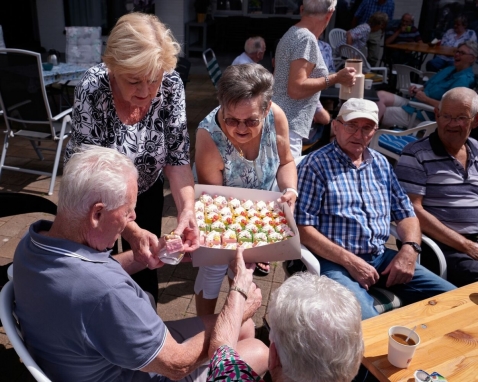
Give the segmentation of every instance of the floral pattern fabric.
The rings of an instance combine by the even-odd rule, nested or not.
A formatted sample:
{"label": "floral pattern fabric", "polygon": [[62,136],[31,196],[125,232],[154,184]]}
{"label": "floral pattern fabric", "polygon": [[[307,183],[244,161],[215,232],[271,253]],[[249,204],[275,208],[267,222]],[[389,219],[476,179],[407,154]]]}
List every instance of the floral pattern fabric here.
{"label": "floral pattern fabric", "polygon": [[[465,31],[461,36],[457,36],[456,32],[452,29],[449,29],[442,37],[440,45],[442,46],[457,47],[461,44],[469,40],[477,42],[477,37],[475,31],[470,29],[465,30]],[[454,61],[454,57],[449,57],[442,55],[438,55],[438,57],[450,63]]]}
{"label": "floral pattern fabric", "polygon": [[134,125],[127,125],[121,122],[116,112],[107,69],[103,63],[89,69],[85,74],[75,89],[75,99],[72,116],[72,134],[67,146],[65,156],[65,163],[69,160],[76,147],[85,144],[95,145],[112,148],[129,157],[133,162],[139,172],[138,185],[139,193],[146,192],[162,174],[162,169],[167,165],[182,165],[189,164],[189,150],[190,144],[186,121],[184,86],[177,72],[164,73],[161,86],[148,111],[143,119]]}
{"label": "floral pattern fabric", "polygon": [[208,375],[207,378],[207,382],[215,382],[219,381],[230,382],[248,381],[253,382],[265,382],[252,369],[239,355],[235,350],[226,345],[224,345],[216,350],[210,362]]}
{"label": "floral pattern fabric", "polygon": [[329,72],[329,74],[331,73],[335,73],[336,71],[333,60],[333,54],[332,47],[326,42],[322,40],[318,40],[318,45],[322,55],[325,64]]}
{"label": "floral pattern fabric", "polygon": [[210,135],[217,147],[224,162],[223,181],[224,186],[266,190],[270,190],[275,179],[280,162],[277,146],[273,111],[271,109],[265,119],[263,126],[258,157],[254,160],[248,160],[242,156],[240,154],[222,131],[216,120],[216,117],[219,107],[211,112],[198,126],[199,129],[205,129]]}

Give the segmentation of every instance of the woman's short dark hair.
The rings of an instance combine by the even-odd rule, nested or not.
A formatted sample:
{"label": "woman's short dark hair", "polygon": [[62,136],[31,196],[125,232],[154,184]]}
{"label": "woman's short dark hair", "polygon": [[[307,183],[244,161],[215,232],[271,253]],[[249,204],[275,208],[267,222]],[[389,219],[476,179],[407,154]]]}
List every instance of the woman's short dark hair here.
{"label": "woman's short dark hair", "polygon": [[263,110],[267,109],[273,93],[272,87],[274,82],[273,75],[266,69],[262,65],[254,63],[249,64],[233,65],[228,67],[223,73],[218,83],[218,90],[217,97],[220,104],[226,106],[235,106],[243,101],[250,100],[260,96],[262,97],[262,106]]}
{"label": "woman's short dark hair", "polygon": [[468,24],[468,20],[466,16],[462,15],[458,15],[454,20],[455,23],[458,22],[466,28]]}

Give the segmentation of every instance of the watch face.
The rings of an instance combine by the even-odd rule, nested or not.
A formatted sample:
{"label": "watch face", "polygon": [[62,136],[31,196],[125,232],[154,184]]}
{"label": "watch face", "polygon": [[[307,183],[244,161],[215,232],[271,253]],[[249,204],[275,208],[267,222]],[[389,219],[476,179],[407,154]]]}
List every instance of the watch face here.
{"label": "watch face", "polygon": [[411,245],[416,252],[421,253],[422,249],[421,248],[417,243],[413,242],[407,242],[403,244],[407,244]]}

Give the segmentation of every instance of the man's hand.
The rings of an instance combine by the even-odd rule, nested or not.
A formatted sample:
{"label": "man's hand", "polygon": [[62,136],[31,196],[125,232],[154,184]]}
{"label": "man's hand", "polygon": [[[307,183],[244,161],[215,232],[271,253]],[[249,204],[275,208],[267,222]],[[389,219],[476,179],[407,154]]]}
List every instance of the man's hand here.
{"label": "man's hand", "polygon": [[376,269],[358,256],[354,256],[353,263],[346,267],[347,270],[350,274],[364,289],[368,291],[370,287],[374,285],[379,279],[379,275]]}
{"label": "man's hand", "polygon": [[134,255],[134,259],[139,262],[146,265],[152,269],[160,267],[164,265],[158,258],[156,255],[161,247],[157,236],[146,230],[142,229],[135,223],[131,222],[126,227],[122,234],[125,239],[129,242]]}
{"label": "man's hand", "polygon": [[417,254],[414,250],[410,245],[404,245],[387,267],[381,274],[384,276],[388,275],[386,286],[387,287],[395,285],[408,283],[413,277],[415,269],[415,265]]}
{"label": "man's hand", "polygon": [[472,242],[474,241],[469,240],[467,244],[467,249],[466,254],[473,258],[474,260],[478,260],[478,243]]}

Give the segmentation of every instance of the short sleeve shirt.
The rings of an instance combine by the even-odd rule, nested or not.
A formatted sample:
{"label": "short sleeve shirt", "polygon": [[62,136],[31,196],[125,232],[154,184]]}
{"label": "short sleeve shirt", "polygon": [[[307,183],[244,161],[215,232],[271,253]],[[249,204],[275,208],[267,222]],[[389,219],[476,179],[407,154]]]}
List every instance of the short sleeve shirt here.
{"label": "short sleeve shirt", "polygon": [[[371,31],[370,25],[368,23],[364,23],[348,31],[351,35],[352,39],[352,46],[362,51],[366,48],[369,35]],[[346,44],[346,41],[342,42]]]}
{"label": "short sleeve shirt", "polygon": [[290,98],[287,91],[288,87],[289,73],[291,63],[296,60],[303,59],[315,65],[309,77],[310,78],[316,78],[325,77],[329,73],[326,66],[318,46],[317,39],[308,29],[292,26],[284,35],[281,39],[277,47],[275,58],[275,69],[274,76],[275,80],[273,88],[274,92],[272,100],[280,106],[284,111],[287,117],[289,124],[289,129],[304,138],[308,137],[313,118],[320,96],[320,91],[311,96],[303,99],[294,99]]}
{"label": "short sleeve shirt", "polygon": [[121,382],[164,381],[162,376],[145,373],[138,370],[149,364],[163,348],[167,332],[167,328],[151,305],[148,296],[111,256],[108,252],[99,252],[80,244],[62,239],[48,237],[38,232],[50,230],[51,222],[40,221],[33,224],[16,249],[14,260],[14,287],[16,299],[16,310],[28,348],[41,368],[52,380],[80,382],[84,381]]}
{"label": "short sleeve shirt", "polygon": [[429,136],[405,146],[396,168],[396,172],[400,183],[407,193],[423,196],[422,204],[424,209],[449,228],[461,234],[478,234],[478,143],[474,138],[469,138],[466,143],[468,158],[466,169],[452,156],[447,152],[436,131]]}
{"label": "short sleeve shirt", "polygon": [[399,184],[391,166],[385,157],[374,150],[368,149],[364,152],[364,160],[358,169],[335,141],[305,157],[298,167],[298,197],[295,209],[295,218],[298,225],[312,226],[330,240],[357,255],[374,253],[379,255],[383,252],[390,233],[390,222],[415,216],[411,202]]}
{"label": "short sleeve shirt", "polygon": [[77,146],[88,144],[112,148],[129,157],[137,168],[139,175],[138,184],[139,194],[150,188],[162,173],[162,169],[167,165],[182,165],[189,164],[189,149],[190,143],[186,120],[184,88],[178,72],[164,73],[161,85],[145,117],[134,125],[123,124],[117,115],[113,99],[108,71],[104,63],[91,67],[84,75],[75,89],[75,98],[72,117],[72,134],[66,148],[65,161],[68,161]]}

